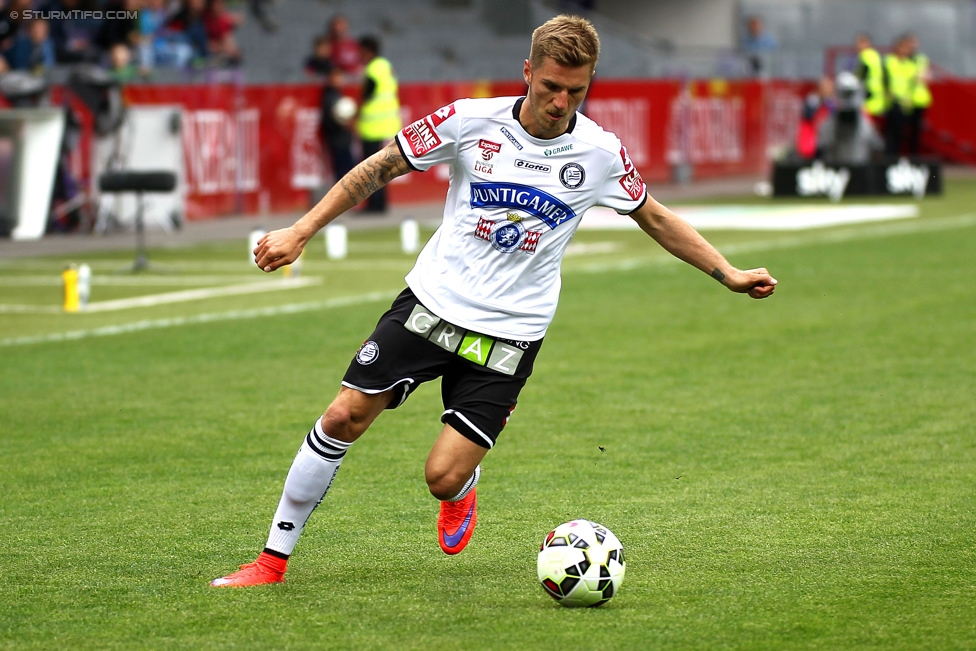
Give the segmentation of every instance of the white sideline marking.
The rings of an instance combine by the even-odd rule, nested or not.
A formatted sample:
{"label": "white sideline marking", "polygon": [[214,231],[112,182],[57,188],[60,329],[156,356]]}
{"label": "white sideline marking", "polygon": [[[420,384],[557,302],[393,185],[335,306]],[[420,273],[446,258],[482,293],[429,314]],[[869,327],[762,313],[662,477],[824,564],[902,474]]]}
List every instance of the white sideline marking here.
{"label": "white sideline marking", "polygon": [[615,242],[595,242],[593,243],[572,243],[568,245],[564,254],[566,257],[612,253],[622,248],[622,244]]}
{"label": "white sideline marking", "polygon": [[[188,290],[90,303],[79,312],[84,313],[92,313],[121,310],[139,307],[151,307],[166,304],[211,298],[260,293],[305,287],[323,282],[320,277],[286,279],[236,285]],[[64,310],[55,306],[33,305],[0,304],[0,313],[58,313]]]}
{"label": "white sideline marking", "polygon": [[0,340],[0,347],[5,347],[38,343],[65,341],[116,335],[147,330],[223,321],[238,320],[330,309],[379,301],[389,300],[399,294],[399,290],[390,292],[376,292],[354,296],[343,297],[313,302],[290,304],[281,306],[232,311],[162,319],[146,320],[125,324],[43,335],[11,338]]}
{"label": "white sideline marking", "polygon": [[205,288],[164,293],[153,295],[90,303],[83,311],[88,312],[98,312],[111,311],[141,307],[150,307],[166,304],[219,297],[258,293],[298,288],[321,283],[321,278],[297,278],[295,279],[285,279],[275,282],[262,282],[212,288]]}
{"label": "white sideline marking", "polygon": [[[397,291],[378,292],[314,302],[294,304],[273,307],[152,320],[99,328],[36,336],[19,337],[0,340],[0,347],[81,339],[89,337],[107,336],[160,328],[306,312],[388,300],[398,295]],[[837,243],[881,237],[955,229],[976,225],[976,213],[917,222],[867,226],[833,233],[823,233],[745,243],[731,244],[720,248],[727,253],[736,253],[791,248],[820,243]],[[674,257],[663,255],[658,257],[648,257],[625,259],[612,264],[585,265],[568,270],[589,273],[627,270],[669,261],[678,262]]]}
{"label": "white sideline marking", "polygon": [[[244,281],[255,282],[255,278],[260,278],[262,274],[258,272],[253,274],[190,276],[162,275],[148,276],[141,275],[129,276],[119,276],[94,273],[91,280],[92,286],[170,286],[219,285],[223,283],[240,282]],[[34,286],[61,286],[63,282],[59,273],[52,273],[43,275],[31,275],[0,277],[0,286],[9,287]]]}
{"label": "white sideline marking", "polygon": [[[759,251],[770,251],[819,244],[840,243],[859,240],[926,232],[948,230],[976,225],[976,213],[919,221],[871,225],[825,233],[817,233],[749,242],[733,243],[716,247],[725,255],[729,255]],[[625,271],[649,265],[679,261],[662,251],[661,255],[629,258],[605,263],[594,263],[577,266],[564,270],[568,272],[601,273],[612,271]]]}
{"label": "white sideline marking", "polygon": [[0,304],[0,314],[12,313],[15,314],[48,314],[63,313],[63,308],[59,306],[47,305],[2,304]]}
{"label": "white sideline marking", "polygon": [[[699,230],[801,230],[875,221],[912,218],[918,216],[918,206],[914,204],[856,204],[836,206],[786,204],[782,205],[738,206],[734,205],[712,206],[688,206],[675,208],[675,212],[683,219]],[[620,215],[611,209],[597,207],[588,211],[579,225],[582,230],[635,230],[639,228],[636,222],[627,215]]]}

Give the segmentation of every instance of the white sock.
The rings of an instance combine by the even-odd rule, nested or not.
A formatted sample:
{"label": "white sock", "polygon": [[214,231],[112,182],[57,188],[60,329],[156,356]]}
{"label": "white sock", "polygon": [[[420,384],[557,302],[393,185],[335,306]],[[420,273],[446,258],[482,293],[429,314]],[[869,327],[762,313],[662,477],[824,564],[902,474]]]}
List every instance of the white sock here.
{"label": "white sock", "polygon": [[331,485],[347,450],[353,444],[334,439],[323,432],[320,417],[301,446],[288,473],[281,498],[272,523],[266,547],[283,554],[290,555],[309,517],[324,497]]}
{"label": "white sock", "polygon": [[481,472],[479,464],[475,469],[473,474],[458,494],[452,498],[445,501],[454,502],[459,501],[465,498],[470,491],[473,490],[479,481]]}

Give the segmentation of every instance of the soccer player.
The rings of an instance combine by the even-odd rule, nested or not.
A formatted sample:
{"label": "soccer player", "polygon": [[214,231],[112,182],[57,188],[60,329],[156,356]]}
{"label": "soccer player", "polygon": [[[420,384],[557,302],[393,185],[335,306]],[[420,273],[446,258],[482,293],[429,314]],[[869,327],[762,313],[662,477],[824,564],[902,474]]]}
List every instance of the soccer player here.
{"label": "soccer player", "polygon": [[555,312],[560,286],[560,262],[585,210],[598,204],[629,215],[668,252],[711,275],[730,290],[763,299],[773,293],[776,282],[765,269],[735,269],[687,223],[647,195],[644,183],[619,140],[577,111],[589,88],[599,54],[599,35],[586,19],[559,15],[535,30],[523,73],[528,87],[527,96],[458,100],[400,130],[392,144],[358,165],[291,227],[266,234],[254,250],[256,264],[268,273],[294,261],[318,230],[397,176],[445,163],[453,168],[442,223],[405,279],[407,285],[351,361],[337,396],[308,433],[288,473],[265,548],[256,561],[211,583],[215,586],[250,586],[283,581],[288,559],[309,516],[326,494],[347,451],[383,410],[399,407],[422,382],[442,377],[443,427],[426,461],[425,476],[430,491],[440,502],[437,539],[445,554],[457,554],[467,545],[476,524],[476,491],[481,463],[510,417]]}

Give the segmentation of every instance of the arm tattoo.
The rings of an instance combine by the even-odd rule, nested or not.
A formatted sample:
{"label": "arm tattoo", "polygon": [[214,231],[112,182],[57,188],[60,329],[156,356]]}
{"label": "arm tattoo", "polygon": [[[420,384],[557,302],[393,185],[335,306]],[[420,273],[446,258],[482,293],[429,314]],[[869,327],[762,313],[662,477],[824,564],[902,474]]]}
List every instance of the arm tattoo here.
{"label": "arm tattoo", "polygon": [[726,275],[717,268],[715,268],[710,275],[721,283],[722,283],[726,277]]}
{"label": "arm tattoo", "polygon": [[360,203],[393,179],[411,171],[395,143],[393,143],[369,158],[363,161],[340,181],[342,187],[349,199],[354,205]]}

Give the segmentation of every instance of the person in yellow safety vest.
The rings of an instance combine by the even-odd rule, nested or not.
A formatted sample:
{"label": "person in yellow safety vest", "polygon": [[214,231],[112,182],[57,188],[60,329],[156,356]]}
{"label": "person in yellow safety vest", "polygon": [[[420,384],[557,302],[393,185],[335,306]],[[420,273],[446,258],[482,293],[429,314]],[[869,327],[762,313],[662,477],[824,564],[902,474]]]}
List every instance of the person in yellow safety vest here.
{"label": "person in yellow safety vest", "polygon": [[888,108],[884,79],[884,68],[881,55],[874,47],[869,35],[863,32],[856,36],[855,43],[858,53],[855,74],[861,83],[865,93],[863,109],[870,116],[875,126],[880,130],[883,126],[883,117]]}
{"label": "person in yellow safety vest", "polygon": [[914,104],[913,97],[915,72],[916,68],[915,63],[911,58],[911,46],[910,35],[905,34],[896,40],[892,53],[887,54],[884,59],[884,77],[889,105],[885,120],[886,141],[885,154],[893,157],[900,156],[904,139],[905,127],[912,113]]}
{"label": "person in yellow safety vest", "polygon": [[928,84],[931,78],[929,59],[926,55],[918,52],[919,44],[918,38],[913,34],[908,35],[910,58],[914,64],[914,74],[912,80],[912,112],[908,121],[908,146],[910,155],[918,155],[921,134],[926,111],[932,103],[932,96]]}
{"label": "person in yellow safety vest", "polygon": [[[365,160],[376,153],[392,139],[402,127],[398,94],[398,85],[391,63],[385,58],[380,56],[380,42],[375,36],[364,36],[359,39],[360,52],[365,67],[364,72],[361,105],[356,126],[362,147],[362,159]],[[368,198],[365,212],[384,213],[387,207],[386,188],[381,188]]]}

